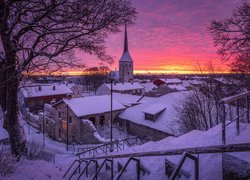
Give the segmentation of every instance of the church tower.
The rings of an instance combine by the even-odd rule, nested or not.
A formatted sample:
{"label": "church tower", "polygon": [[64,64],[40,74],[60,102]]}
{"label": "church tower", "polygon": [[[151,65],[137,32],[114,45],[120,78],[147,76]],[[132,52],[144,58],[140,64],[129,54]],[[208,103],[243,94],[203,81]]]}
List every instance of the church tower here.
{"label": "church tower", "polygon": [[120,80],[122,83],[131,81],[132,79],[133,81],[133,61],[129,53],[128,48],[127,30],[126,24],[125,26],[125,31],[124,44],[124,48],[123,53],[119,61],[119,74]]}

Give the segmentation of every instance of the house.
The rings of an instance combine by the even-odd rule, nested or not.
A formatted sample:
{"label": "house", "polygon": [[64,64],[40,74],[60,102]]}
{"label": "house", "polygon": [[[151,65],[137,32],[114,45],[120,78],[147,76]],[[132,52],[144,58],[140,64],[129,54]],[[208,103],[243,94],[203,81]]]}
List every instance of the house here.
{"label": "house", "polygon": [[153,84],[154,84],[158,87],[165,84],[168,85],[180,85],[182,84],[182,80],[178,78],[170,78],[166,79],[160,78],[156,78],[158,79],[153,80]]}
{"label": "house", "polygon": [[[113,92],[125,94],[134,94],[139,95],[144,94],[144,91],[145,89],[143,85],[137,82],[127,82],[125,83],[113,83]],[[97,90],[97,95],[109,95],[111,92],[111,84],[103,83]]]}
{"label": "house", "polygon": [[149,137],[154,141],[162,139],[169,136],[174,136],[178,135],[178,129],[179,127],[176,121],[176,117],[177,113],[175,107],[180,99],[184,98],[190,93],[187,91],[183,91],[181,92],[177,92],[171,93],[141,104],[127,109],[119,115],[119,124],[126,129],[127,132],[134,135],[143,136],[147,135]]}
{"label": "house", "polygon": [[82,85],[71,83],[67,83],[66,86],[69,87],[72,92],[73,92],[72,97],[73,98],[82,97],[82,95],[84,88]]}
{"label": "house", "polygon": [[20,89],[18,96],[19,101],[19,105],[21,109],[25,108],[29,108],[30,111],[33,112],[37,113],[39,109],[40,110],[43,109],[44,104],[46,103],[57,102],[64,98],[68,95],[72,95],[73,93],[70,89],[70,88],[63,84],[52,84],[48,85],[33,85],[22,87]]}
{"label": "house", "polygon": [[[103,142],[100,137],[95,128],[97,126],[106,126],[110,124],[111,115],[110,111],[111,105],[111,97],[108,95],[101,96],[95,96],[76,98],[71,98],[69,97],[58,102],[52,105],[50,109],[46,114],[46,121],[47,127],[46,131],[50,137],[57,140],[65,142],[68,140],[69,143],[85,143],[90,144]],[[119,113],[125,109],[125,107],[119,103],[114,100],[112,101],[113,111],[112,116],[113,120],[117,117]]]}
{"label": "house", "polygon": [[146,91],[145,92],[145,96],[154,97],[159,97],[165,95],[169,93],[181,91],[185,91],[187,90],[183,85],[179,84],[175,85],[177,84],[169,84],[169,85],[165,83],[166,84],[162,84],[158,86],[157,86],[152,83],[155,87],[152,88],[152,90]]}

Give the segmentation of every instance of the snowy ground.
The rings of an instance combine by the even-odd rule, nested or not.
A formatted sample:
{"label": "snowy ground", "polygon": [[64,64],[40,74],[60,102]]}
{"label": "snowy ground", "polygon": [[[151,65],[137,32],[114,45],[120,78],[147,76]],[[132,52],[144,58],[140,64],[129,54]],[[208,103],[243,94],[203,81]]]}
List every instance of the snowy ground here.
{"label": "snowy ground", "polygon": [[[57,154],[55,164],[40,160],[32,161],[24,159],[17,163],[15,172],[6,176],[0,178],[1,179],[20,179],[24,180],[33,179],[61,179],[66,170],[76,157],[73,154],[74,150],[71,146],[69,151],[66,150],[65,144],[54,141],[45,136],[45,145],[44,150]],[[180,148],[195,147],[215,145],[221,145],[221,125],[219,125],[207,131],[201,131],[195,130],[179,137],[169,137],[157,142],[149,142],[143,145],[129,148],[124,151],[119,153],[149,152],[161,150],[176,149]],[[199,155],[199,161],[200,179],[222,179],[222,153],[212,154]],[[177,164],[181,156],[163,156],[159,157],[141,157],[140,160],[144,167],[150,171],[150,174],[143,175],[143,179],[166,179],[164,172],[164,166],[165,158]],[[227,144],[246,143],[250,143],[250,125],[245,123],[240,123],[240,135],[236,136],[236,129],[235,122],[226,127],[226,136]],[[23,120],[22,124],[25,130],[28,142],[33,140],[42,143],[43,141],[43,135],[33,128],[28,126]],[[250,152],[245,152],[243,153],[228,153],[234,157],[250,162]],[[193,171],[193,165],[191,161],[186,161],[183,169],[189,171],[192,179]],[[6,131],[0,125],[0,139],[6,138],[8,135]],[[127,171],[127,175],[131,175],[134,171],[135,168],[132,166],[128,168],[132,171]],[[119,159],[118,161],[124,164],[127,159]],[[117,154],[114,151],[113,154]],[[1,119],[0,123],[2,123]]]}

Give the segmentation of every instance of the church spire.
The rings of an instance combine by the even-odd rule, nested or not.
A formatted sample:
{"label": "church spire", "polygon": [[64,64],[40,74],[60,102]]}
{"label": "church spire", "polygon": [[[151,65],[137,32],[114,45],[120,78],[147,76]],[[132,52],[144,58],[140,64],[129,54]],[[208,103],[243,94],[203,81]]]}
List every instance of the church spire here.
{"label": "church spire", "polygon": [[127,26],[125,23],[125,32],[124,45],[124,52],[127,52],[128,50],[128,46],[127,33]]}

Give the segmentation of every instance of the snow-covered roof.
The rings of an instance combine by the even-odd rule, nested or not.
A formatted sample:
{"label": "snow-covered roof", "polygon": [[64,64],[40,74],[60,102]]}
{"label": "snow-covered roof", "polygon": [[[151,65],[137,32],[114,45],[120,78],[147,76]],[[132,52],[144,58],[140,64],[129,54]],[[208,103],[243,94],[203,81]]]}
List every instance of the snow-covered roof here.
{"label": "snow-covered roof", "polygon": [[124,51],[119,61],[129,61],[127,62],[133,61],[128,51],[125,52]]}
{"label": "snow-covered roof", "polygon": [[66,86],[71,89],[71,88],[75,86],[79,87],[83,87],[83,86],[78,84],[72,83],[66,83]]}
{"label": "snow-covered roof", "polygon": [[178,78],[169,78],[165,79],[160,79],[166,83],[183,83],[181,82],[183,81]]}
{"label": "snow-covered roof", "polygon": [[[174,130],[173,132],[174,127],[178,127],[178,125],[176,122],[176,111],[175,106],[179,101],[181,99],[186,97],[190,92],[188,91],[181,91],[183,92],[178,92],[170,93],[166,95],[160,97],[133,107],[127,109],[123,112],[121,113],[119,117],[126,120],[149,127],[155,129],[171,134],[175,134]],[[160,114],[156,121],[154,122],[146,120],[145,119],[145,114],[143,111],[147,108],[151,107],[154,104],[160,104],[165,106],[166,110]]]}
{"label": "snow-covered roof", "polygon": [[186,88],[181,85],[168,85],[169,88],[178,90],[179,91],[183,91],[188,90]]}
{"label": "snow-covered roof", "polygon": [[[75,114],[76,116],[80,117],[88,115],[97,114],[108,112],[110,111],[111,103],[111,99],[109,95],[103,95],[101,96],[97,96],[83,97],[79,98],[63,99],[63,100],[70,108]],[[124,106],[113,99],[113,110],[121,110],[125,108]]]}
{"label": "snow-covered roof", "polygon": [[157,86],[152,83],[153,82],[148,82],[146,83],[142,83],[143,87],[144,85],[145,91],[146,92],[148,92],[152,90],[157,87]]}
{"label": "snow-covered roof", "polygon": [[[144,89],[144,85],[143,87],[140,83],[136,82],[130,83],[131,82],[128,82],[124,83],[113,83],[113,90],[120,91],[129,90]],[[106,86],[110,89],[111,89],[111,84],[107,84],[106,82]]]}
{"label": "snow-covered roof", "polygon": [[129,106],[129,105],[133,105],[139,102],[140,104],[140,102],[143,103],[149,101],[153,99],[154,99],[156,98],[140,96],[136,95],[126,94],[117,93],[113,93],[113,98],[118,102],[124,105]]}
{"label": "snow-covered roof", "polygon": [[240,81],[232,78],[228,79],[230,78],[219,77],[221,78],[216,78],[214,79],[220,82],[228,85],[239,84],[240,84]]}
{"label": "snow-covered roof", "polygon": [[[70,94],[74,93],[70,90],[69,86],[68,88],[65,84],[54,84],[50,85],[38,85],[22,87],[21,90],[21,91],[26,98],[29,97],[35,97],[50,96],[66,94]],[[40,91],[39,89],[40,87]]]}
{"label": "snow-covered roof", "polygon": [[154,104],[148,107],[142,111],[142,112],[153,115],[157,114],[165,110],[166,109],[166,105],[162,104],[161,104],[155,103],[157,104]]}

